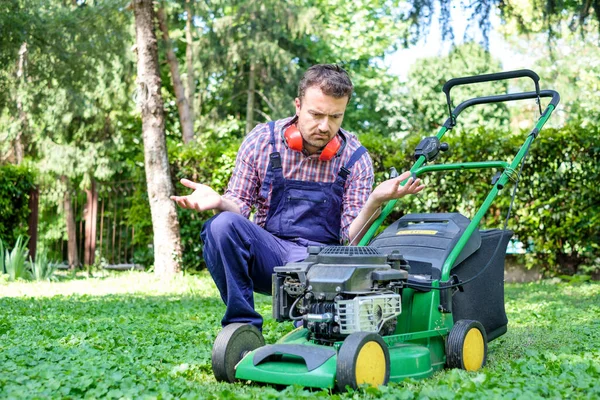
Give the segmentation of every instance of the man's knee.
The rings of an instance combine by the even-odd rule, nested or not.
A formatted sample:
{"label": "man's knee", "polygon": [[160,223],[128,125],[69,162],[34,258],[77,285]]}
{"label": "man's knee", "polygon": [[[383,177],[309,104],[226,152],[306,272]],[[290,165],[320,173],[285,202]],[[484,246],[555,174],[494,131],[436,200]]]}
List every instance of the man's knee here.
{"label": "man's knee", "polygon": [[246,218],[239,214],[225,211],[215,215],[204,224],[201,233],[201,238],[205,245],[209,245],[213,243],[219,243],[225,238],[231,237],[231,235],[241,227],[241,225],[248,222]]}

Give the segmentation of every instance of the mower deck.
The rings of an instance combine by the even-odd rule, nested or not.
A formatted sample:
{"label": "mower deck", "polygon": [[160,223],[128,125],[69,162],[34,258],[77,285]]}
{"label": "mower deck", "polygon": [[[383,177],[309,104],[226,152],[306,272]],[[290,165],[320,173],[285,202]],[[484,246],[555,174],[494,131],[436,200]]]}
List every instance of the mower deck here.
{"label": "mower deck", "polygon": [[[307,387],[324,388],[334,388],[336,379],[337,351],[335,350],[341,343],[329,346],[315,344],[307,340],[308,331],[302,328],[298,328],[286,335],[274,345],[262,347],[246,354],[236,367],[235,378],[241,380],[248,380],[272,384],[289,385],[295,384]],[[420,379],[426,378],[444,367],[443,362],[433,366],[431,362],[432,357],[429,348],[424,345],[399,342],[389,347],[390,359],[390,381],[398,382],[407,378]],[[391,338],[404,336],[394,334]],[[265,352],[272,353],[265,358]]]}

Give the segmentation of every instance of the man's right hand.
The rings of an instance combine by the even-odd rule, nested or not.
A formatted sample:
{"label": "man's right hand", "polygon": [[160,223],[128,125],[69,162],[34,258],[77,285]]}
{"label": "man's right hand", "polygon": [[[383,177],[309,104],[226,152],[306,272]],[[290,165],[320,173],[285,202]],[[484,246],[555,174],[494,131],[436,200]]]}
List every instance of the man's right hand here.
{"label": "man's right hand", "polygon": [[185,186],[194,190],[190,195],[184,196],[171,196],[170,198],[176,202],[181,207],[189,209],[193,209],[200,212],[210,210],[220,211],[223,210],[223,200],[219,194],[207,185],[193,182],[187,179],[181,179],[180,183]]}

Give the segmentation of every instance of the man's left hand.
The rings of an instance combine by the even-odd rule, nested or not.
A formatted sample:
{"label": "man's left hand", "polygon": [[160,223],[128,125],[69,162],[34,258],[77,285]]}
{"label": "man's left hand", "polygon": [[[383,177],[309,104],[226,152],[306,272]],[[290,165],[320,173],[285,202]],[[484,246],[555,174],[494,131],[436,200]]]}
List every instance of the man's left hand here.
{"label": "man's left hand", "polygon": [[[421,179],[413,179],[410,172],[406,171],[399,176],[395,178],[387,180],[378,185],[373,191],[370,196],[373,201],[380,205],[390,200],[401,198],[408,194],[416,194],[423,190],[425,186],[421,184]],[[408,179],[405,185],[401,186],[402,181]]]}

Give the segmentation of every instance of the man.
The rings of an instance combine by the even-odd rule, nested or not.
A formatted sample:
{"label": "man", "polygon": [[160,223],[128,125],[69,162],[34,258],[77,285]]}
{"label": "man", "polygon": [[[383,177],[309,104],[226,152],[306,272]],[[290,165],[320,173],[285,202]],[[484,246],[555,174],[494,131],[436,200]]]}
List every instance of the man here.
{"label": "man", "polygon": [[[423,189],[419,180],[409,179],[405,186],[400,186],[401,182],[410,176],[408,172],[381,184],[371,193],[373,182],[373,167],[366,150],[355,136],[340,128],[353,88],[349,75],[337,65],[315,65],[307,70],[299,84],[298,96],[295,100],[296,113],[294,117],[259,125],[248,134],[240,148],[233,173],[226,192],[222,197],[208,186],[183,179],[181,183],[195,191],[190,195],[171,197],[182,207],[199,211],[214,210],[217,214],[204,225],[201,236],[204,243],[204,255],[207,266],[227,307],[222,322],[223,326],[233,323],[250,323],[262,330],[262,316],[254,310],[253,291],[270,295],[273,268],[306,258],[308,244],[341,244],[343,240],[356,245],[381,210],[381,205],[389,200],[417,193]],[[247,220],[253,207],[256,211],[254,223]]]}

